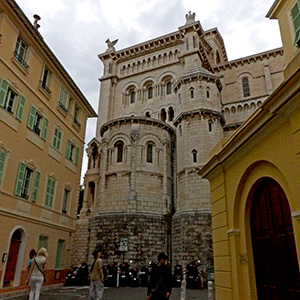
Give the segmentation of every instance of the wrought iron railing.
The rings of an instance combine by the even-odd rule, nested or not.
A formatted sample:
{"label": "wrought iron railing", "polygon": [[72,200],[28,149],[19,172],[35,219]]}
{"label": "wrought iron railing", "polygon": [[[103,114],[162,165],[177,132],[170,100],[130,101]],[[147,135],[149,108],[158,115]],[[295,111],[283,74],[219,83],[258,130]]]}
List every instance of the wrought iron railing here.
{"label": "wrought iron railing", "polygon": [[14,56],[22,66],[24,69],[28,71],[29,67],[29,66],[21,55],[16,51],[14,51]]}

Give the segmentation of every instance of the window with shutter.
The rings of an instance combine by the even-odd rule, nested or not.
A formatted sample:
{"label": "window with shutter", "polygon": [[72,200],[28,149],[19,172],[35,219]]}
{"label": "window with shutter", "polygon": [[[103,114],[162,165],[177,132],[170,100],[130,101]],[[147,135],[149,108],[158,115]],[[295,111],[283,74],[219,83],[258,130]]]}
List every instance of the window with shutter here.
{"label": "window with shutter", "polygon": [[0,187],[1,187],[3,179],[4,173],[5,162],[6,158],[6,154],[5,152],[0,150]]}
{"label": "window with shutter", "polygon": [[52,208],[53,204],[54,197],[55,191],[56,181],[52,178],[48,178],[47,183],[46,191],[45,202],[45,207],[50,208]]}
{"label": "window with shutter", "polygon": [[297,0],[297,1],[294,7],[292,8],[291,13],[292,18],[294,26],[295,31],[295,35],[294,44],[298,46],[299,48],[300,44],[300,0]]}
{"label": "window with shutter", "polygon": [[56,258],[55,269],[62,269],[63,267],[64,256],[65,248],[65,240],[63,240],[59,239],[58,242],[57,247]]}
{"label": "window with shutter", "polygon": [[47,136],[49,120],[42,114],[33,106],[31,104],[28,120],[27,127],[30,129],[43,139],[46,140]]}

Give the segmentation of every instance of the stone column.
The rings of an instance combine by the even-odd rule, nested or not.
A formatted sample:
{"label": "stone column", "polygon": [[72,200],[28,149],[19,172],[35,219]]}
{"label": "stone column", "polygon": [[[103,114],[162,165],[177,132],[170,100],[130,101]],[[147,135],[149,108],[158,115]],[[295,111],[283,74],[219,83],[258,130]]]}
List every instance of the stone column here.
{"label": "stone column", "polygon": [[106,138],[102,139],[102,151],[100,169],[100,181],[97,195],[95,201],[95,207],[97,212],[100,212],[101,210],[100,206],[101,206],[105,192],[106,179],[107,163],[107,158],[108,160],[107,153],[107,144],[108,142]]}
{"label": "stone column", "polygon": [[165,139],[163,142],[164,159],[163,164],[164,168],[163,175],[163,193],[162,197],[163,203],[163,214],[165,214],[168,212],[169,208],[168,188],[168,166],[169,166],[167,149],[168,143],[167,139],[166,141]]}
{"label": "stone column", "polygon": [[137,124],[132,124],[131,135],[131,143],[132,143],[130,167],[131,171],[129,185],[130,183],[130,190],[128,200],[127,212],[136,212],[136,202],[137,198],[136,191],[136,169],[137,149],[137,141],[139,134],[139,128]]}
{"label": "stone column", "polygon": [[270,71],[268,63],[264,63],[264,71],[266,84],[267,94],[270,95],[273,91],[272,83],[271,78]]}

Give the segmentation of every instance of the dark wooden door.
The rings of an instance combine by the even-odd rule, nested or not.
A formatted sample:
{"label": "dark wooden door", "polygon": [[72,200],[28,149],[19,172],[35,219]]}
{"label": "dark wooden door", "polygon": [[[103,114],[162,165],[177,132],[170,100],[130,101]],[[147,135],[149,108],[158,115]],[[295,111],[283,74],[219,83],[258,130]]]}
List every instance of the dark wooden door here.
{"label": "dark wooden door", "polygon": [[260,183],[255,192],[251,209],[251,228],[253,251],[258,300],[300,300],[300,276],[297,256],[293,231],[290,207],[286,197],[282,189],[277,182],[271,179],[267,178]]}
{"label": "dark wooden door", "polygon": [[8,257],[5,273],[3,287],[10,286],[14,283],[13,282],[15,274],[16,266],[18,258],[19,250],[21,242],[21,235],[20,231],[16,231],[13,235],[11,241]]}

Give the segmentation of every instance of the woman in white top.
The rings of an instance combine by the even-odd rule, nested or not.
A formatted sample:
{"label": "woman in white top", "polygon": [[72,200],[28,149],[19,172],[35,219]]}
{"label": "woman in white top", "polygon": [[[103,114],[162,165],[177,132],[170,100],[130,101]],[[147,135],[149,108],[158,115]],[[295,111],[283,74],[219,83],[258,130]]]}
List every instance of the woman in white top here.
{"label": "woman in white top", "polygon": [[38,252],[31,265],[30,272],[29,270],[28,278],[27,282],[29,282],[30,288],[29,296],[29,300],[39,300],[41,288],[44,281],[44,271],[46,260],[48,256],[48,254],[46,248],[42,247]]}

